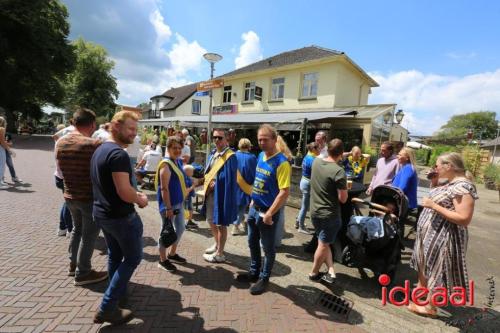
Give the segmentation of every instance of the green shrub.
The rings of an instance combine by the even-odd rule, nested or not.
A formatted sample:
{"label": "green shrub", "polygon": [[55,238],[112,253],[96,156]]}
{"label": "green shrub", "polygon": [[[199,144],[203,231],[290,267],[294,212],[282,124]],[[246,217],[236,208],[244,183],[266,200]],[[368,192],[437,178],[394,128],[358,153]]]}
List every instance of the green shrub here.
{"label": "green shrub", "polygon": [[166,146],[167,136],[166,130],[162,130],[160,134],[160,145],[162,146]]}
{"label": "green shrub", "polygon": [[439,145],[434,145],[436,146],[432,146],[432,152],[429,161],[428,165],[433,167],[436,163],[437,158],[442,154],[448,152],[460,152],[461,150],[459,146]]}
{"label": "green shrub", "polygon": [[489,164],[485,167],[484,172],[484,178],[490,180],[495,181],[496,184],[500,184],[500,165],[494,164]]}

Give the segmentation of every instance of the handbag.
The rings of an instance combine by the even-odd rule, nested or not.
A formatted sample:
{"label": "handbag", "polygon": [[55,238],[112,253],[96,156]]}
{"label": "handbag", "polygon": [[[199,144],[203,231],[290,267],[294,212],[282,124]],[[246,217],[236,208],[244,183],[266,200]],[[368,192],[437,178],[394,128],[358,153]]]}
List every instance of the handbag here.
{"label": "handbag", "polygon": [[163,247],[167,248],[169,247],[177,241],[177,236],[173,227],[173,226],[172,222],[170,218],[166,217],[162,226],[162,229],[160,233],[159,242]]}

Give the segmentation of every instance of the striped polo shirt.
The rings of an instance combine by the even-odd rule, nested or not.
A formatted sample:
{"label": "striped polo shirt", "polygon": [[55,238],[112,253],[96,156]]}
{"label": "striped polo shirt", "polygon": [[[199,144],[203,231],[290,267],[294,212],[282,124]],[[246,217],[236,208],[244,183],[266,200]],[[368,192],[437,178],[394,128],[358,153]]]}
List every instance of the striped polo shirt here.
{"label": "striped polo shirt", "polygon": [[64,178],[64,197],[71,200],[86,201],[92,200],[92,185],[90,177],[90,163],[93,153],[100,144],[99,140],[86,137],[79,133],[70,133],[58,140],[56,144],[56,157],[58,165]]}

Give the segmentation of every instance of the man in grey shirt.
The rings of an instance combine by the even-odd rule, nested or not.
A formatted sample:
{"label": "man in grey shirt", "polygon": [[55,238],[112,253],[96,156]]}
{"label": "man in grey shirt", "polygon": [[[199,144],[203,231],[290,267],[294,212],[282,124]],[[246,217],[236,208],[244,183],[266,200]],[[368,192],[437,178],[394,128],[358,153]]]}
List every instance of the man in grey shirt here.
{"label": "man in grey shirt", "polygon": [[[341,228],[342,224],[340,203],[346,203],[348,194],[346,187],[346,177],[345,172],[339,163],[342,159],[344,150],[343,143],[340,139],[333,139],[327,144],[328,157],[324,158],[316,158],[313,163],[311,177],[311,216],[312,222],[316,230],[316,234],[318,239],[318,246],[315,253],[312,270],[308,278],[314,281],[321,279],[332,284],[335,278],[335,274],[333,264],[333,258],[330,246],[335,240],[338,232]],[[318,272],[325,262],[329,271],[325,274]]]}

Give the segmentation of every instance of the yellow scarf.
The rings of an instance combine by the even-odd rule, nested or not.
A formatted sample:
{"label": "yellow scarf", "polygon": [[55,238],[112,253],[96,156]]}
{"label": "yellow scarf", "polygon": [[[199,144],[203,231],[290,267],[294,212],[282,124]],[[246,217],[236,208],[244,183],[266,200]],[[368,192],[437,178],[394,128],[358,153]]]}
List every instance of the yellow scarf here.
{"label": "yellow scarf", "polygon": [[177,176],[180,182],[183,198],[187,198],[187,190],[184,175],[182,171],[179,168],[172,160],[168,159],[163,159],[158,165],[156,172],[155,179],[155,188],[157,191],[160,178],[160,171],[162,167],[166,164],[168,164]]}
{"label": "yellow scarf", "polygon": [[366,159],[362,156],[361,156],[359,161],[353,161],[353,160],[352,156],[349,156],[348,159],[350,166],[354,173],[354,175],[359,175],[363,170],[366,165]]}
{"label": "yellow scarf", "polygon": [[204,192],[206,195],[208,188],[208,187],[212,180],[214,180],[218,173],[230,156],[234,155],[234,153],[231,149],[227,149],[224,154],[217,159],[217,160],[212,166],[210,170],[204,177]]}
{"label": "yellow scarf", "polygon": [[237,172],[237,182],[243,192],[248,195],[251,195],[253,190],[253,185],[248,184],[245,180],[241,174],[239,170]]}

